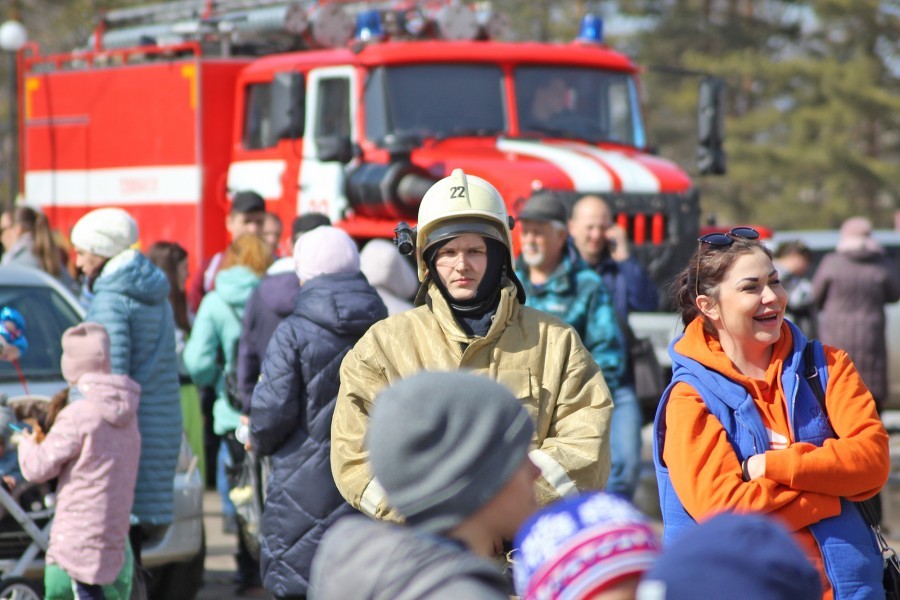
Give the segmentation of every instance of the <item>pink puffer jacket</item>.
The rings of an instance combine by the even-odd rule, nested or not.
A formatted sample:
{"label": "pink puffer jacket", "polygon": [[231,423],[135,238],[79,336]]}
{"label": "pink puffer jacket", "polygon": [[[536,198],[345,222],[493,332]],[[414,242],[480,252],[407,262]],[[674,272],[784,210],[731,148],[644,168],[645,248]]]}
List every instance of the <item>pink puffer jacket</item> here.
{"label": "pink puffer jacket", "polygon": [[78,581],[91,584],[112,584],[123,565],[140,452],[140,438],[136,415],[141,387],[127,376],[92,373],[82,376],[78,383],[78,391],[84,397],[79,400],[73,388],[69,404],[60,412],[54,425],[41,444],[23,438],[18,448],[20,466],[25,479],[35,482],[44,482],[58,476],[57,503],[47,560],[56,564]]}

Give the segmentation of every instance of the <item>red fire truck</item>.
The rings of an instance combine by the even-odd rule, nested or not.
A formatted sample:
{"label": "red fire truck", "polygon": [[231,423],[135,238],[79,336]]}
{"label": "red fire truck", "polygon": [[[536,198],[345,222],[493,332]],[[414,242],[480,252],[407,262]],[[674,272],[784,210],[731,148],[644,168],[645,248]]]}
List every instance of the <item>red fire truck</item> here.
{"label": "red fire truck", "polygon": [[[606,197],[652,275],[661,283],[691,249],[699,226],[698,190],[681,167],[649,153],[639,102],[638,66],[601,42],[601,23],[587,18],[578,39],[570,43],[500,42],[504,20],[484,3],[471,7],[453,2],[320,2],[307,11],[300,4],[257,0],[188,0],[107,13],[86,50],[46,57],[33,45],[20,54],[23,176],[25,202],[42,207],[56,227],[66,230],[87,210],[110,204],[127,208],[139,220],[143,245],[162,239],[177,240],[189,250],[193,266],[226,245],[224,222],[230,194],[252,188],[286,222],[305,211],[323,212],[357,238],[390,237],[398,220],[414,222],[420,198],[430,185],[457,167],[495,183],[515,216],[521,204],[537,190],[552,191],[568,202],[590,192]],[[707,142],[717,145],[714,114],[707,121]]]}

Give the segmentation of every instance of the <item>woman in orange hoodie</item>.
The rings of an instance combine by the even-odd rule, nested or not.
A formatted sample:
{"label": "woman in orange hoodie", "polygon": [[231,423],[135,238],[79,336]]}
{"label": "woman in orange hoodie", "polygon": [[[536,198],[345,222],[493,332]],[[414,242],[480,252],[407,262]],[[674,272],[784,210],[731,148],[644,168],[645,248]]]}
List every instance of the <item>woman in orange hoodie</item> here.
{"label": "woman in orange hoodie", "polygon": [[[744,227],[700,237],[697,251],[676,282],[675,293],[686,331],[669,347],[673,362],[673,381],[662,398],[655,421],[654,453],[665,525],[664,541],[670,541],[695,523],[721,512],[757,512],[769,514],[788,528],[820,573],[826,598],[882,598],[883,563],[873,534],[852,502],[872,497],[886,482],[890,466],[887,434],[876,412],[874,401],[845,351],[813,342],[809,352],[802,332],[783,318],[788,297],[780,284],[770,251],[760,244],[755,230]],[[808,381],[804,376],[805,362],[813,362],[818,380]],[[821,385],[825,392],[824,412],[811,385]]]}

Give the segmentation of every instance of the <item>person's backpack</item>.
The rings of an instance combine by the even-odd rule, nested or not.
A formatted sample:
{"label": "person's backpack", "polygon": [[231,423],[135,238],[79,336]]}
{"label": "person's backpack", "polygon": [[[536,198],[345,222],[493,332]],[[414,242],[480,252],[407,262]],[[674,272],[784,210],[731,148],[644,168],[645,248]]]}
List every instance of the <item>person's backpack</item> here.
{"label": "person's backpack", "polygon": [[[220,345],[217,350],[217,365],[219,365],[224,375],[224,390],[228,401],[232,408],[243,413],[243,400],[238,383],[236,368],[236,359],[230,369],[228,369],[223,347]],[[240,326],[242,327],[242,320],[235,309],[219,295],[223,303],[230,311]],[[237,352],[239,339],[234,342],[233,352],[232,356],[237,357]]]}

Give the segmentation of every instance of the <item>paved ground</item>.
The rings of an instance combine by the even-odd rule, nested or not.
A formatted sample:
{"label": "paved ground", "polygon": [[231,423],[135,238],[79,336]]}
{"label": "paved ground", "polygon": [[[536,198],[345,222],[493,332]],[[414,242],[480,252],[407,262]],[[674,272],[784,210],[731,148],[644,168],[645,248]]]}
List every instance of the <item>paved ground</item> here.
{"label": "paved ground", "polygon": [[204,586],[196,599],[201,600],[233,600],[250,597],[261,598],[269,598],[264,595],[236,595],[233,580],[235,573],[235,565],[233,555],[236,548],[236,536],[223,534],[222,527],[221,506],[219,497],[216,491],[206,490],[204,497],[204,522],[206,534],[207,551],[205,565]]}

